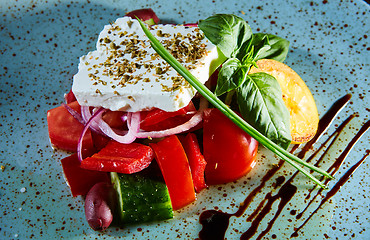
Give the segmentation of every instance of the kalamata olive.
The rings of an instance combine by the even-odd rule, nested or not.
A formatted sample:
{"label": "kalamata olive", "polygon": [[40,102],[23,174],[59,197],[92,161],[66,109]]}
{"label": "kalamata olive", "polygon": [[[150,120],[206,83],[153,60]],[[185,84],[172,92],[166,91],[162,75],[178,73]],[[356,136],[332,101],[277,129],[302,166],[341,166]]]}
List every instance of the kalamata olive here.
{"label": "kalamata olive", "polygon": [[115,205],[116,203],[116,193],[113,187],[110,183],[105,182],[101,182],[96,184],[91,188],[86,196],[85,203],[85,213],[86,219],[91,228],[97,231],[102,231],[109,227],[113,219]]}

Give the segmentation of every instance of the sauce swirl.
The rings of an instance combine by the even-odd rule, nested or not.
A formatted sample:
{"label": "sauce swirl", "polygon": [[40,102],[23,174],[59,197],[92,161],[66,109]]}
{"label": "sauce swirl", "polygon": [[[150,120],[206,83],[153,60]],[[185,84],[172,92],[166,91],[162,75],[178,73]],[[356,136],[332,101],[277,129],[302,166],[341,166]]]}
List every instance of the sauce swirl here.
{"label": "sauce swirl", "polygon": [[[267,193],[264,199],[248,217],[246,220],[251,223],[250,227],[241,235],[240,239],[245,240],[249,239],[255,235],[262,220],[271,212],[273,204],[279,200],[278,206],[267,226],[255,239],[261,239],[269,232],[285,207],[297,192],[297,187],[292,184],[293,180],[299,172],[295,172],[285,183],[285,176],[278,176],[273,188],[278,191],[274,196],[272,191]],[[207,210],[201,213],[199,221],[202,226],[202,230],[198,233],[201,240],[213,240],[224,239],[231,217],[241,217],[250,205],[256,195],[265,187],[265,183],[272,178],[283,165],[285,160],[280,160],[278,166],[271,169],[263,176],[260,184],[248,195],[235,213],[227,213],[216,210]],[[316,136],[310,141],[303,146],[301,151],[296,155],[302,159],[311,148],[320,138],[326,131],[336,117],[339,112],[343,109],[350,99],[352,95],[348,94],[335,102],[325,115],[320,120],[318,130]],[[352,166],[326,194],[317,207],[307,219],[292,233],[291,237],[297,237],[299,232],[302,228],[322,206],[326,202],[337,193],[355,171],[365,160],[370,154],[368,149],[362,159]],[[345,160],[352,148],[361,137],[370,127],[370,121],[367,121],[350,142],[345,149],[329,168],[328,171],[332,176],[337,172]],[[329,143],[328,147],[319,159],[315,164],[317,167],[322,162],[323,157],[334,143],[347,124],[355,117],[351,115],[331,134],[325,142],[321,144],[317,150],[307,159],[308,162],[313,160],[318,153]],[[313,203],[317,196],[321,196],[323,189],[320,189],[310,201],[303,211],[296,215],[296,219],[300,219],[309,206]],[[306,199],[310,198],[312,193],[315,188],[310,190]],[[293,152],[298,149],[298,145],[295,145],[290,152]],[[324,182],[328,185],[329,178]],[[295,216],[296,211],[292,210]]]}

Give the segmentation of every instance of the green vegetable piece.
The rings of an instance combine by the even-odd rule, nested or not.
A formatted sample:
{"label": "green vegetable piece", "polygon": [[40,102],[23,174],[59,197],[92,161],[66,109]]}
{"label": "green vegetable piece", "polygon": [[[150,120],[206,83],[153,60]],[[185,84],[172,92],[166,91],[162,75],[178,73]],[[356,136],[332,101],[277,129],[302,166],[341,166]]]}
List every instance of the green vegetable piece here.
{"label": "green vegetable piece", "polygon": [[204,33],[208,40],[209,40],[219,48],[224,55],[228,58],[236,57],[243,47],[248,41],[252,36],[252,31],[249,25],[241,18],[234,15],[228,14],[216,14],[204,20],[200,20],[198,26]]}
{"label": "green vegetable piece", "polygon": [[111,172],[111,180],[118,194],[119,205],[118,208],[118,214],[121,224],[126,224],[139,223],[162,220],[173,218],[173,211],[167,187],[164,182],[153,177],[139,174],[122,174]]}
{"label": "green vegetable piece", "polygon": [[247,80],[237,89],[237,99],[240,111],[244,119],[261,133],[268,138],[286,150],[291,141],[290,126],[290,115],[282,99],[282,91],[280,85],[274,77],[265,73],[255,73],[247,76]]}

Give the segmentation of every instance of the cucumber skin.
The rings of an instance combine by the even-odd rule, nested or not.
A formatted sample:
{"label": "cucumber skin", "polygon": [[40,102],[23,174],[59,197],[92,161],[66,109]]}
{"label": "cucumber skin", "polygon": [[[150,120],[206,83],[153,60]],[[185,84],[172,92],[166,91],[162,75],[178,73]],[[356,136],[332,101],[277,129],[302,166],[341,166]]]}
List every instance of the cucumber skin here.
{"label": "cucumber skin", "polygon": [[128,224],[149,222],[169,219],[173,218],[173,211],[167,187],[164,182],[137,174],[129,174],[111,173],[111,180],[118,195],[118,214],[120,224]]}

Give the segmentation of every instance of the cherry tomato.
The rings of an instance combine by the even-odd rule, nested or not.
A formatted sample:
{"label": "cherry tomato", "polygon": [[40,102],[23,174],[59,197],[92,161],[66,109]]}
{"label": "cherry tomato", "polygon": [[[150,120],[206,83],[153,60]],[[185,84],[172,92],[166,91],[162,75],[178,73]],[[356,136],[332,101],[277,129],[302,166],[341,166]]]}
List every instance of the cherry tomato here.
{"label": "cherry tomato", "polygon": [[205,171],[206,183],[211,185],[216,184],[220,184],[234,181],[240,178],[250,171],[255,164],[258,146],[258,142],[242,130],[217,109],[207,109],[204,114],[203,133],[203,154],[207,163]]}

